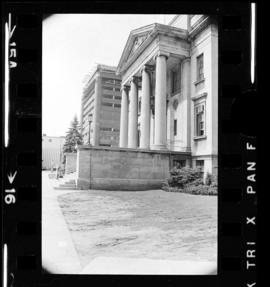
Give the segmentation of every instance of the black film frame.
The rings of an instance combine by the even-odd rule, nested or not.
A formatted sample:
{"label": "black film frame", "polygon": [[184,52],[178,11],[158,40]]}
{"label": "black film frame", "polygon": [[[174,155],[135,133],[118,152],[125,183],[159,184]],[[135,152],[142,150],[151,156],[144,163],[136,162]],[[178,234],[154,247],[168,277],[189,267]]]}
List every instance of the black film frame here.
{"label": "black film frame", "polygon": [[[105,283],[113,286],[130,283],[163,284],[170,286],[246,286],[256,281],[257,269],[246,270],[247,241],[257,242],[257,229],[246,225],[246,217],[257,216],[257,196],[247,196],[245,191],[247,174],[245,162],[257,160],[257,151],[249,152],[246,149],[247,142],[254,146],[258,146],[256,124],[256,120],[249,118],[250,109],[257,109],[255,97],[258,92],[256,73],[254,85],[250,81],[250,28],[251,11],[249,2],[190,2],[166,1],[166,5],[157,5],[158,2],[142,2],[134,1],[130,3],[112,1],[110,2],[66,2],[52,3],[48,2],[18,3],[7,2],[3,4],[2,35],[3,40],[5,22],[9,21],[7,15],[11,12],[13,24],[17,26],[13,36],[17,49],[17,67],[11,71],[10,94],[10,142],[8,148],[4,149],[3,172],[3,210],[2,217],[4,228],[3,243],[7,243],[8,249],[7,271],[8,286],[68,286]],[[41,268],[41,140],[42,66],[42,21],[46,15],[56,13],[131,13],[172,14],[201,14],[216,15],[219,29],[219,84],[218,171],[218,275],[194,276],[114,275],[60,275],[50,274]],[[16,203],[7,205],[4,200],[5,190],[12,188],[16,190]],[[17,171],[16,181],[11,184],[6,175],[15,170]],[[2,52],[4,47],[2,40]]]}

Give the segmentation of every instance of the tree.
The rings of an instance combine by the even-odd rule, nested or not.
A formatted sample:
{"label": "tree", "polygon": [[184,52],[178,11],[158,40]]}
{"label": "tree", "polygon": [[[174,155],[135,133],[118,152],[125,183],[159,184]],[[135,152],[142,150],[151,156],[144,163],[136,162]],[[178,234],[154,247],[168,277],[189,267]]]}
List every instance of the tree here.
{"label": "tree", "polygon": [[63,152],[65,153],[70,152],[68,153],[72,153],[76,152],[76,145],[78,145],[82,144],[82,136],[79,130],[80,129],[78,120],[76,115],[75,114],[73,121],[71,122],[71,126],[68,131],[65,138],[65,142],[63,146]]}

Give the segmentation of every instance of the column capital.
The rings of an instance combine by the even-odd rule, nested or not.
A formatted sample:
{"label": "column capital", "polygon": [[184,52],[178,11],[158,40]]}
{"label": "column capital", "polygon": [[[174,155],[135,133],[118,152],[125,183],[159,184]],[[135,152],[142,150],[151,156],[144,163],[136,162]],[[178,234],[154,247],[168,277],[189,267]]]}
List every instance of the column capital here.
{"label": "column capital", "polygon": [[136,76],[132,76],[129,81],[129,83],[133,82],[134,84],[138,85],[138,83],[140,79],[140,78]]}
{"label": "column capital", "polygon": [[191,60],[191,57],[185,57],[181,62],[181,64],[185,64],[183,63],[187,62]]}
{"label": "column capital", "polygon": [[143,65],[143,66],[140,70],[141,75],[143,71],[144,71],[150,74],[155,70],[155,66],[147,64]]}
{"label": "column capital", "polygon": [[169,57],[170,55],[170,53],[163,51],[158,51],[156,55],[155,54],[154,59],[156,62],[156,58],[162,56],[166,57],[166,61]]}
{"label": "column capital", "polygon": [[121,88],[121,92],[124,91],[128,92],[130,90],[130,86],[128,85],[122,85]]}

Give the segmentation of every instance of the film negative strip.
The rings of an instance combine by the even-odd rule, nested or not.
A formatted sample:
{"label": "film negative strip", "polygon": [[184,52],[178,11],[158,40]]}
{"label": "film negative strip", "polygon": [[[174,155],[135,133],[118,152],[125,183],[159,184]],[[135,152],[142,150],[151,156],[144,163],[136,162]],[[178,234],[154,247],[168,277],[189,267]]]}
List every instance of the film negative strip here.
{"label": "film negative strip", "polygon": [[[258,222],[257,207],[257,156],[258,144],[257,123],[250,115],[251,109],[256,109],[257,84],[256,55],[257,4],[248,2],[227,3],[169,2],[164,5],[136,2],[129,3],[112,2],[90,3],[17,3],[7,2],[3,5],[4,11],[2,22],[2,58],[5,65],[4,78],[4,139],[2,212],[3,232],[3,286],[53,286],[109,283],[114,284],[139,283],[190,286],[258,286],[257,255],[258,244],[257,231]],[[194,199],[186,203],[190,207],[181,215],[191,227],[197,222],[202,222],[193,231],[182,229],[183,237],[176,245],[177,237],[171,237],[171,242],[157,241],[169,232],[168,221],[162,236],[158,233],[161,227],[150,223],[154,236],[146,232],[144,237],[130,231],[126,233],[119,228],[120,223],[110,221],[115,209],[104,212],[103,201],[108,200],[103,188],[94,185],[84,188],[78,168],[87,172],[87,157],[97,160],[88,176],[91,183],[96,181],[92,177],[99,158],[105,153],[118,153],[118,148],[99,148],[91,144],[91,128],[89,128],[89,143],[83,144],[77,151],[76,171],[78,178],[66,177],[70,181],[64,186],[74,191],[74,197],[65,197],[49,202],[43,176],[44,150],[43,139],[44,113],[44,76],[47,72],[44,68],[45,21],[52,15],[118,15],[119,19],[124,15],[176,15],[186,15],[190,25],[187,35],[175,25],[148,25],[137,33],[131,33],[126,44],[129,53],[137,53],[143,47],[147,51],[145,31],[154,38],[158,33],[160,44],[166,36],[167,44],[173,45],[180,39],[192,42],[192,21],[203,15],[211,15],[210,27],[218,26],[218,45],[212,43],[209,50],[218,52],[211,59],[200,60],[199,54],[195,57],[199,68],[204,69],[205,78],[190,84],[191,92],[200,85],[200,81],[208,81],[207,76],[218,72],[217,81],[211,83],[211,89],[218,91],[217,101],[218,107],[207,102],[211,95],[209,91],[193,98],[190,103],[199,109],[194,124],[200,134],[191,139],[195,147],[206,135],[215,141],[214,134],[205,133],[203,113],[209,114],[211,110],[218,109],[217,118],[211,122],[211,130],[216,127],[218,136],[217,175],[217,202],[216,209],[207,201],[211,196],[191,195]],[[180,58],[182,70],[186,69],[186,63],[181,56],[188,50],[178,43],[169,54],[157,54],[146,68],[154,69],[155,91],[161,86],[163,58],[172,67]],[[173,216],[174,208],[173,199],[168,201],[158,193],[159,202],[156,207],[155,193],[149,195],[149,209],[142,218],[152,217],[150,210],[171,210]],[[104,248],[108,245],[105,254],[110,260],[99,258],[87,269],[86,259],[99,256],[87,244],[77,245],[79,240],[95,240],[94,236],[98,237],[96,246]],[[120,237],[109,244],[104,238],[110,233],[98,233],[87,221],[94,217],[103,222],[101,227],[107,230],[104,221]],[[86,196],[86,191],[77,191],[80,188],[94,190],[89,207],[97,208],[92,215],[82,211],[85,206],[77,206],[78,196]],[[210,257],[213,246],[217,246],[216,255],[216,268],[202,272],[199,264],[201,256]],[[137,202],[129,192],[121,192],[116,190],[117,198],[110,197],[109,207],[125,200],[127,205]],[[204,234],[212,232],[211,222],[203,223],[210,215],[217,221],[217,240],[203,239]],[[118,67],[121,83],[128,83],[124,65],[129,62],[125,49]],[[71,222],[91,228],[78,239]],[[151,152],[151,162],[157,155],[156,168],[166,157],[167,151]],[[156,91],[154,103],[156,124],[154,130],[158,135],[158,95]],[[162,250],[165,245],[171,251],[159,256],[151,256],[151,248]],[[67,217],[69,207],[76,206],[78,210],[71,209],[78,217],[86,217],[79,224],[76,217]],[[191,151],[175,153],[182,160],[195,153],[191,143]],[[127,268],[127,272],[109,272],[118,265]],[[129,147],[132,151],[145,159],[149,156],[148,151],[142,156],[136,147]],[[172,110],[183,104],[174,96]],[[202,164],[202,156],[197,156],[190,163]],[[202,31],[207,26],[204,21],[193,32]],[[149,268],[149,272],[130,272],[128,267],[140,270]],[[172,125],[172,131],[177,134],[177,115]],[[124,210],[123,219],[130,211],[119,205],[116,210]],[[107,37],[101,34],[87,43],[94,46],[98,37]],[[114,254],[115,246],[119,246],[120,259]],[[183,71],[180,84],[188,83]],[[191,57],[191,68],[197,71],[196,64]],[[140,204],[138,214],[143,214],[144,204]],[[185,97],[186,90],[183,85],[180,97]],[[121,120],[124,102],[121,92]],[[107,101],[114,109],[119,103]],[[216,211],[217,217],[209,213],[208,208]],[[201,43],[195,41],[194,46],[200,50]],[[59,108],[59,119],[66,104]],[[63,213],[66,217],[57,218],[57,212]],[[149,245],[148,237],[157,240]],[[135,251],[130,260],[129,248]],[[195,197],[202,198],[202,203],[197,203]],[[121,155],[121,162],[130,160]],[[178,229],[176,220],[171,228]],[[178,247],[183,257],[177,257]],[[106,161],[102,160],[103,167],[106,171]],[[202,221],[198,217],[197,213],[202,212]],[[81,253],[80,260],[73,253]],[[179,52],[181,57],[170,56]],[[89,124],[97,119],[88,118]],[[90,272],[99,268],[103,272]],[[205,106],[201,99],[207,97]],[[212,66],[208,72],[208,60]],[[194,254],[191,260],[186,254]],[[130,91],[135,92],[131,82]],[[139,215],[132,220],[141,220]],[[215,67],[215,56],[219,60]],[[52,221],[44,223],[50,216]],[[65,228],[58,227],[66,222]],[[78,30],[72,30],[76,37]],[[131,42],[138,46],[128,46]],[[191,216],[189,210],[196,211]],[[172,274],[169,270],[179,270]],[[141,90],[145,83],[142,79]],[[149,97],[149,109],[152,104]],[[169,154],[171,159],[174,149]],[[208,168],[205,160],[204,169]],[[102,178],[103,184],[108,179]],[[118,78],[114,76],[115,85]],[[135,253],[141,249],[146,251]],[[164,206],[158,205],[165,201]],[[120,163],[116,168],[121,169]],[[136,256],[140,258],[135,262]]]}

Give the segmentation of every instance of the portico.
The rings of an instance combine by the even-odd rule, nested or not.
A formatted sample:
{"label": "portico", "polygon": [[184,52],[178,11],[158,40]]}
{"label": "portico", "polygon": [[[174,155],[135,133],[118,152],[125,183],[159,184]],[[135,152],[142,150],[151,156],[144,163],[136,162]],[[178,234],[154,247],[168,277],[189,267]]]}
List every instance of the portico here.
{"label": "portico", "polygon": [[[154,24],[137,29],[131,32],[118,66],[117,71],[122,77],[122,93],[121,112],[120,135],[120,140],[119,144],[120,148],[133,148],[159,150],[164,150],[169,149],[167,131],[167,109],[170,99],[170,93],[169,89],[170,85],[170,68],[176,64],[179,64],[190,57],[189,53],[190,45],[187,36],[187,31],[182,29],[160,24]],[[140,106],[139,104],[139,91],[140,93]],[[183,72],[187,71],[186,67]],[[138,107],[141,107],[139,112]]]}

